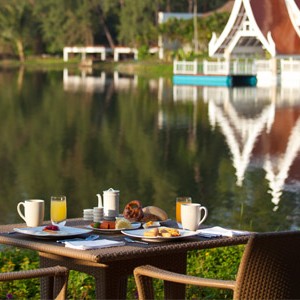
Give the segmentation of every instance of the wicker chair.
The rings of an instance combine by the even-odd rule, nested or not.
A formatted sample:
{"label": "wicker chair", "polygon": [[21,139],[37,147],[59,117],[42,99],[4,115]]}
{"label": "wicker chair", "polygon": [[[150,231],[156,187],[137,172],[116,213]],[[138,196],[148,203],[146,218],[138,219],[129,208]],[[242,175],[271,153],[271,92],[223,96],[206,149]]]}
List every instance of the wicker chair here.
{"label": "wicker chair", "polygon": [[231,289],[234,293],[234,299],[300,299],[300,232],[290,231],[291,232],[265,233],[255,234],[249,239],[242,258],[237,275],[236,281],[211,279],[207,279],[175,273],[160,269],[149,265],[137,267],[134,271],[134,274],[138,291],[139,299],[154,299],[154,291],[152,283],[152,277],[166,281],[199,286],[226,289]]}
{"label": "wicker chair", "polygon": [[0,281],[9,281],[36,278],[48,277],[52,279],[52,291],[49,291],[50,298],[60,300],[66,299],[67,288],[68,276],[69,272],[67,268],[60,266],[56,266],[52,267],[42,268],[32,270],[20,271],[8,272],[4,273],[0,273]]}

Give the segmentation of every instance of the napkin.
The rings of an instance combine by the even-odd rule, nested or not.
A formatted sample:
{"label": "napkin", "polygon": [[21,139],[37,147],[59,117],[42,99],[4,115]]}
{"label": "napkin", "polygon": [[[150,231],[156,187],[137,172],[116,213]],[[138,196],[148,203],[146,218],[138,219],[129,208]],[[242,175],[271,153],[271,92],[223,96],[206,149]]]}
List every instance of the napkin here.
{"label": "napkin", "polygon": [[105,239],[100,239],[102,240],[86,241],[87,240],[81,241],[73,241],[65,242],[65,247],[82,250],[87,250],[91,249],[104,248],[118,246],[126,245],[124,241],[116,241]]}
{"label": "napkin", "polygon": [[240,235],[246,235],[250,233],[246,231],[231,230],[220,227],[218,226],[216,226],[214,227],[202,229],[197,230],[198,235],[208,236],[225,236],[230,237]]}
{"label": "napkin", "polygon": [[174,228],[179,228],[178,223],[176,221],[169,219],[168,220],[162,221],[160,221],[160,225],[162,226]]}

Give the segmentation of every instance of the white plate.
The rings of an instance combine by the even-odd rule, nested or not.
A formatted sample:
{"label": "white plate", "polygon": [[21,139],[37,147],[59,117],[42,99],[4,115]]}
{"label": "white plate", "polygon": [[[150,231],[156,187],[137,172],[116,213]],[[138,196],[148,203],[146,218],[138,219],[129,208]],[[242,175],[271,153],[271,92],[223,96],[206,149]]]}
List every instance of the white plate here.
{"label": "white plate", "polygon": [[153,237],[149,236],[144,236],[144,232],[150,230],[148,229],[139,229],[137,230],[128,230],[120,231],[124,234],[131,237],[135,238],[139,238],[146,241],[157,242],[171,241],[174,240],[185,238],[198,235],[196,234],[198,233],[194,231],[190,231],[181,229],[176,229],[180,232],[180,236],[170,237],[165,237],[157,236]]}
{"label": "white plate", "polygon": [[56,238],[67,237],[71,237],[80,235],[92,232],[92,230],[88,229],[64,226],[59,231],[53,232],[44,231],[42,230],[46,227],[44,226],[40,226],[38,227],[34,227],[18,228],[14,228],[14,231],[27,235],[40,238],[51,238],[55,237]]}
{"label": "white plate", "polygon": [[[123,230],[125,230],[124,228],[118,229],[107,229],[95,228],[90,225],[88,225],[87,228],[104,233],[119,233]],[[125,229],[128,230],[133,230],[137,229],[141,227],[141,223],[139,222],[133,222],[132,224],[131,222],[132,228],[130,229]]]}

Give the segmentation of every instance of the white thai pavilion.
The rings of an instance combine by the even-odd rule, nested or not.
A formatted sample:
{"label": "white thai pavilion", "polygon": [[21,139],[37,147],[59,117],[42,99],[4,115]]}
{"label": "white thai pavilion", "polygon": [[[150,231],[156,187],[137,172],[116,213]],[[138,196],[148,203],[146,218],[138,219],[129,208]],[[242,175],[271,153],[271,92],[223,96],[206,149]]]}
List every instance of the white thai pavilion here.
{"label": "white thai pavilion", "polygon": [[263,56],[267,54],[273,58],[296,57],[300,58],[300,0],[235,0],[229,20],[223,31],[218,38],[214,33],[209,44],[209,56],[228,59],[232,57]]}
{"label": "white thai pavilion", "polygon": [[[219,59],[216,63],[220,64],[245,58],[252,58],[244,61],[253,61],[256,68],[257,82],[257,88],[239,89],[231,89],[220,87],[203,87],[203,98],[208,104],[210,123],[212,127],[218,126],[224,136],[232,157],[232,161],[236,174],[236,182],[239,187],[244,184],[246,171],[252,168],[259,168],[265,171],[265,178],[268,182],[272,202],[276,211],[279,206],[280,200],[283,191],[300,191],[300,156],[300,104],[299,100],[300,76],[300,0],[234,0],[232,10],[228,22],[218,38],[214,33],[209,45],[209,56]],[[177,96],[191,99],[196,103],[201,90],[196,86],[175,86],[174,91],[174,100]],[[255,108],[253,115],[244,114],[243,107],[244,102],[252,103]],[[289,109],[290,104],[296,107]]]}

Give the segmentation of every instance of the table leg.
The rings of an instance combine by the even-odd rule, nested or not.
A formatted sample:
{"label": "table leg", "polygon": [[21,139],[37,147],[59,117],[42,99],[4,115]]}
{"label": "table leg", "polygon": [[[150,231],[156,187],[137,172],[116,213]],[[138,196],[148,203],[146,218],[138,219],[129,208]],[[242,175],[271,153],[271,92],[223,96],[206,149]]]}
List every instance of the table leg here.
{"label": "table leg", "polygon": [[[40,263],[41,267],[60,265],[64,266],[70,269],[86,273],[93,276],[95,279],[96,299],[126,299],[127,287],[127,276],[132,275],[135,267],[143,265],[149,264],[178,273],[186,273],[187,252],[173,253],[170,255],[157,255],[127,260],[114,261],[104,264],[74,259],[40,252]],[[185,285],[174,283],[166,283],[165,288],[165,297],[168,299],[185,299]],[[41,297],[46,299],[48,295],[50,281],[49,283],[46,279],[41,286]]]}
{"label": "table leg", "polygon": [[[121,261],[111,262],[108,269],[106,271],[106,281],[107,299],[126,299],[127,285],[127,276],[132,275],[135,267],[148,264],[171,271],[179,273],[186,274],[187,252],[181,253],[173,253],[170,255],[157,255],[149,257],[137,258],[133,260],[125,260]],[[185,299],[185,285],[180,284],[176,283],[166,282],[165,285],[165,299]],[[118,279],[116,282],[116,277]]]}

